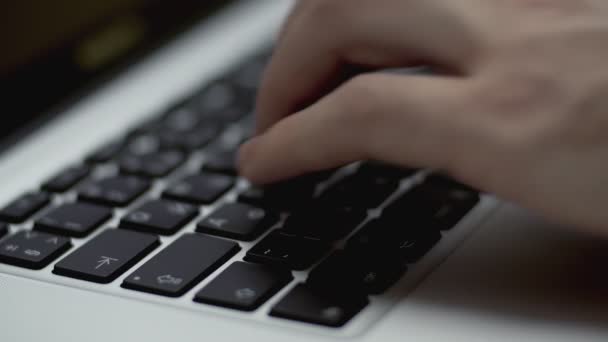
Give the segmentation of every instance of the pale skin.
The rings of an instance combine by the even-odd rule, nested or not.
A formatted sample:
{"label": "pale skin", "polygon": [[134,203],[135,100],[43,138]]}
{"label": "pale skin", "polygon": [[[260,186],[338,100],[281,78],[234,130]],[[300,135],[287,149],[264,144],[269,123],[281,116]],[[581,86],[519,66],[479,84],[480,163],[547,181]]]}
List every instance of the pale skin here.
{"label": "pale skin", "polygon": [[[257,103],[257,136],[243,146],[238,157],[241,174],[255,183],[268,183],[361,160],[375,159],[403,166],[441,170],[458,180],[533,210],[551,220],[608,237],[608,0],[302,0],[295,6],[279,37],[276,49],[263,80]],[[433,76],[396,75],[373,71],[422,64],[434,66],[442,74]]]}

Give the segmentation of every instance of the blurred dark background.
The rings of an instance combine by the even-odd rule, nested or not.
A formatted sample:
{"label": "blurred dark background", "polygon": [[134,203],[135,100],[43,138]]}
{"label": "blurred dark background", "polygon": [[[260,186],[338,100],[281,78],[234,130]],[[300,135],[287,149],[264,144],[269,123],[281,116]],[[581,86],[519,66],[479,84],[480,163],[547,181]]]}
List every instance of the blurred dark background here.
{"label": "blurred dark background", "polygon": [[142,56],[158,47],[199,20],[231,2],[226,0],[114,0],[92,1],[62,0],[47,1],[41,0],[9,0],[0,13],[0,90],[2,106],[0,117],[0,151],[50,118],[57,110],[79,98]]}

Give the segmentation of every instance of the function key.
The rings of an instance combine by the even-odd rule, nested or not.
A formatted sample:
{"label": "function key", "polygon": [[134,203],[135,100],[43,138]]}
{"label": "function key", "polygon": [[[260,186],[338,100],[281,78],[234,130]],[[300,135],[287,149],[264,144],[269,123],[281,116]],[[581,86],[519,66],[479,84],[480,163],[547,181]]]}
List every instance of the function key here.
{"label": "function key", "polygon": [[123,173],[152,178],[159,177],[163,177],[175,169],[184,161],[184,153],[174,150],[141,155],[125,155],[119,159],[120,168]]}
{"label": "function key", "polygon": [[80,166],[74,166],[66,169],[55,175],[45,183],[41,186],[44,190],[52,192],[62,192],[66,191],[75,185],[83,179],[89,174],[90,170],[89,166],[82,165]]}
{"label": "function key", "polygon": [[115,279],[153,250],[159,245],[159,239],[155,236],[126,230],[114,229],[109,229],[104,231],[80,247],[57,263],[54,268],[53,273],[61,275],[80,279],[100,283],[109,283]]}
{"label": "function key", "polygon": [[190,204],[181,203],[167,200],[150,200],[132,211],[121,219],[120,227],[163,235],[169,235],[175,233],[195,217],[198,213],[198,209]]}
{"label": "function key", "polygon": [[186,177],[169,187],[163,194],[164,197],[198,204],[210,204],[214,202],[231,188],[235,183],[234,177],[218,174],[204,172],[204,173],[192,175]]}
{"label": "function key", "polygon": [[20,231],[10,236],[0,243],[0,262],[26,268],[35,269],[41,269],[45,267],[71,247],[70,238],[61,237],[48,234],[42,232],[28,231]]}
{"label": "function key", "polygon": [[366,296],[352,295],[351,291],[345,291],[344,293],[334,292],[327,293],[307,285],[303,284],[298,284],[281,299],[272,309],[270,313],[271,316],[279,317],[309,323],[318,324],[331,327],[339,327],[345,324],[365,307],[369,302]]}
{"label": "function key", "polygon": [[46,206],[50,201],[50,196],[46,193],[41,192],[39,193],[28,193],[15,200],[0,210],[0,219],[13,223],[19,223],[24,221],[36,212]]}
{"label": "function key", "polygon": [[320,204],[313,204],[296,211],[289,216],[284,223],[282,231],[288,234],[300,236],[313,239],[319,239],[328,241],[332,241],[340,239],[352,232],[367,216],[367,212],[353,207],[343,206],[328,206]]}
{"label": "function key", "polygon": [[246,241],[252,241],[278,221],[279,216],[264,209],[241,203],[228,203],[223,205],[197,224],[197,230],[199,232]]}
{"label": "function key", "polygon": [[277,266],[295,270],[303,270],[308,268],[321,259],[324,254],[329,250],[330,245],[319,240],[309,239],[283,234],[278,231],[274,231],[265,237],[248,251],[244,259],[248,261]]}
{"label": "function key", "polygon": [[192,234],[185,234],[152,258],[127,277],[121,287],[172,297],[177,297],[182,295],[228,260],[241,249],[238,244],[229,241],[196,233]]}
{"label": "function key", "polygon": [[90,182],[82,187],[79,192],[79,198],[88,201],[105,205],[122,207],[127,205],[150,188],[150,181],[132,176],[125,176],[119,175]]}
{"label": "function key", "polygon": [[83,237],[87,235],[106,221],[112,216],[112,210],[108,208],[88,203],[76,202],[78,203],[67,203],[53,209],[40,218],[35,223],[35,229],[57,234],[78,237]]}
{"label": "function key", "polygon": [[234,262],[195,295],[194,301],[204,303],[246,311],[252,311],[256,309],[290,282],[293,278],[291,272],[287,270],[262,265],[243,262]]}

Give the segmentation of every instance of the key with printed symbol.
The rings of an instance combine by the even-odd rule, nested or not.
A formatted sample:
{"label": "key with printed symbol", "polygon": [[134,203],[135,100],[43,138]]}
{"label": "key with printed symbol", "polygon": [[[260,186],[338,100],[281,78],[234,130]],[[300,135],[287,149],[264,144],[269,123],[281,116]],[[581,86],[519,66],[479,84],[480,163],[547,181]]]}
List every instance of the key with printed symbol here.
{"label": "key with printed symbol", "polygon": [[127,230],[115,229],[107,229],[58,262],[54,268],[53,273],[69,277],[100,283],[107,283],[111,282],[153,250],[160,244],[157,236]]}
{"label": "key with printed symbol", "polygon": [[271,310],[270,315],[277,317],[304,322],[323,325],[331,327],[339,327],[345,324],[366,306],[369,302],[366,296],[359,295],[355,295],[347,291],[343,293],[337,292],[324,292],[304,284],[298,284],[287,293]]}
{"label": "key with printed symbol", "polygon": [[167,200],[150,200],[123,217],[120,224],[120,228],[125,228],[164,235],[169,235],[175,233],[195,217],[199,211],[195,206],[188,204]]}
{"label": "key with printed symbol", "polygon": [[90,173],[90,169],[87,165],[76,166],[70,167],[62,171],[55,175],[41,186],[45,191],[55,192],[62,192],[66,191],[75,185],[82,180]]}
{"label": "key with printed symbol", "polygon": [[8,237],[0,243],[0,262],[30,269],[42,269],[56,259],[71,247],[71,243],[69,238],[56,236],[42,232],[30,231],[20,231]]}
{"label": "key with printed symbol", "polygon": [[247,311],[252,311],[256,309],[272,296],[289,283],[293,278],[291,272],[285,269],[276,268],[268,266],[237,261],[233,263],[196,294],[194,301],[204,303]]}
{"label": "key with printed symbol", "polygon": [[55,234],[79,237],[83,237],[87,235],[106,221],[112,216],[112,210],[108,208],[88,203],[79,202],[75,203],[67,203],[53,209],[35,222],[35,229]]}
{"label": "key with printed symbol", "polygon": [[183,235],[132,273],[124,281],[121,287],[171,297],[177,297],[182,295],[214,271],[240,250],[239,245],[233,242],[197,233],[191,233]]}
{"label": "key with printed symbol", "polygon": [[252,241],[278,221],[278,215],[266,210],[242,203],[227,203],[222,206],[198,223],[197,228],[198,232],[246,241]]}
{"label": "key with printed symbol", "polygon": [[265,264],[297,270],[303,270],[311,266],[323,256],[329,249],[330,245],[320,240],[315,240],[294,236],[286,235],[277,230],[267,235],[247,252],[245,259],[247,261]]}
{"label": "key with printed symbol", "polygon": [[119,175],[95,181],[87,184],[82,187],[79,192],[79,198],[88,201],[105,205],[122,207],[127,205],[150,188],[150,181],[132,176],[125,176]]}
{"label": "key with printed symbol", "polygon": [[218,174],[204,172],[200,174],[187,176],[171,186],[163,193],[163,197],[198,204],[208,204],[212,203],[229,190],[235,183],[234,177]]}
{"label": "key with printed symbol", "polygon": [[36,212],[40,210],[50,202],[50,196],[46,193],[41,192],[37,193],[28,193],[18,198],[1,209],[0,210],[0,219],[13,223],[19,223],[24,221]]}

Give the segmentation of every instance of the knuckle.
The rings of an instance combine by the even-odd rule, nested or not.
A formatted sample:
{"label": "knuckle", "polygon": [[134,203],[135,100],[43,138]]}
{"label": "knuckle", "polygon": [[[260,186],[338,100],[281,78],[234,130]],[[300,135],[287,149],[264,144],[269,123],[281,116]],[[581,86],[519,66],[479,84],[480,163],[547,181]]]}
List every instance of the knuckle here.
{"label": "knuckle", "polygon": [[382,96],[379,83],[381,82],[376,75],[370,74],[359,75],[346,82],[339,90],[339,100],[343,108],[342,110],[353,116],[353,119],[361,119],[368,122],[370,116],[382,112],[380,109],[381,102],[380,97]]}

